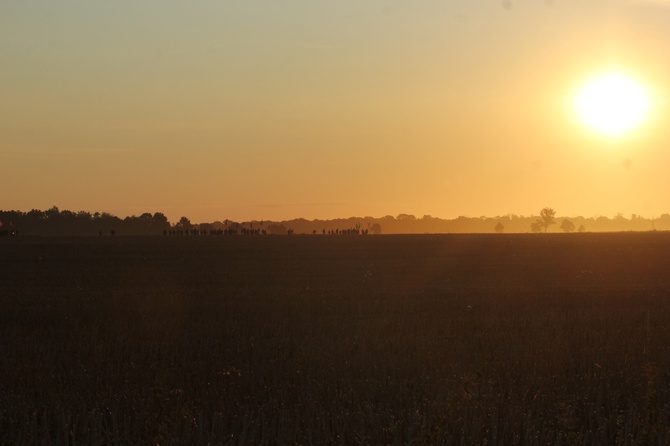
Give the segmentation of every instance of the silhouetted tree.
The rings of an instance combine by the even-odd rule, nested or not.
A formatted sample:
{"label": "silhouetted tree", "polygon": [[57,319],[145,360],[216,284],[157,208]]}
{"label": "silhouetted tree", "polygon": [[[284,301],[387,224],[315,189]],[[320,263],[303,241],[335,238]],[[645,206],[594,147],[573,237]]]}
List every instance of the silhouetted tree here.
{"label": "silhouetted tree", "polygon": [[164,214],[160,212],[155,212],[151,218],[152,226],[159,230],[163,230],[164,231],[170,228],[170,224],[167,218]]}
{"label": "silhouetted tree", "polygon": [[545,208],[540,212],[540,216],[542,220],[542,225],[544,228],[545,234],[547,231],[547,227],[555,223],[555,212],[553,209],[549,208]]}
{"label": "silhouetted tree", "polygon": [[88,222],[92,221],[93,217],[89,212],[83,211],[79,211],[76,215],[77,219],[83,222],[84,221]]}
{"label": "silhouetted tree", "polygon": [[541,220],[537,220],[531,223],[531,231],[534,233],[538,233],[542,232],[543,225]]}
{"label": "silhouetted tree", "polygon": [[190,221],[187,217],[183,216],[182,216],[176,226],[178,229],[187,231],[191,229],[192,225]]}
{"label": "silhouetted tree", "polygon": [[583,224],[580,224],[579,229],[578,227],[578,232],[583,233],[581,232],[585,232],[585,228]]}
{"label": "silhouetted tree", "polygon": [[570,233],[575,231],[575,227],[574,223],[567,219],[564,219],[561,224],[560,227],[565,233]]}
{"label": "silhouetted tree", "polygon": [[407,220],[412,221],[416,220],[416,217],[414,215],[408,214],[400,214],[395,218],[398,220]]}
{"label": "silhouetted tree", "polygon": [[498,221],[498,222],[494,228],[497,233],[502,233],[504,230],[504,224],[503,226],[502,222]]}
{"label": "silhouetted tree", "polygon": [[60,212],[58,207],[54,205],[46,211],[43,213],[45,214],[47,219],[53,220],[59,217],[60,216]]}

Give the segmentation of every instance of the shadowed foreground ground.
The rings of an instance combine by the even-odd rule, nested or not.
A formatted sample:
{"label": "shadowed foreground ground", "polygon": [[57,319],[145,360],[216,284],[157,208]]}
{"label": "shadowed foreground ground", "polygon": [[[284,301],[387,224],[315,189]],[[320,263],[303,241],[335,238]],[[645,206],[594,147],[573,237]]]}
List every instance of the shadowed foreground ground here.
{"label": "shadowed foreground ground", "polygon": [[373,236],[357,237],[302,236],[205,238],[18,238],[0,240],[0,444],[25,444],[573,444],[670,445],[670,273],[670,233],[626,234]]}

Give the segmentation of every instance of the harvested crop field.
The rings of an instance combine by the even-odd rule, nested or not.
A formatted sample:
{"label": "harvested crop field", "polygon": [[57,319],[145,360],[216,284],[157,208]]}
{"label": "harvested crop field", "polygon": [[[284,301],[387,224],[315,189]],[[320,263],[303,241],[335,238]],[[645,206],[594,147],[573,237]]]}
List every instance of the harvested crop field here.
{"label": "harvested crop field", "polygon": [[5,238],[0,241],[0,444],[307,444],[670,445],[670,233],[655,233],[355,236]]}

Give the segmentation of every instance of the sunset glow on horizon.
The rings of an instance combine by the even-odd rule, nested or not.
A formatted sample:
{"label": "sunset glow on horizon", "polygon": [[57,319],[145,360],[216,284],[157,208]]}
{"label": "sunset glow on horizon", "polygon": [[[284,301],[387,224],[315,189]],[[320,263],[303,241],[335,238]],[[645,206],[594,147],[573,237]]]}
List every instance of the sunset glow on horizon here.
{"label": "sunset glow on horizon", "polygon": [[670,211],[663,191],[670,189],[666,166],[670,165],[670,2],[634,0],[499,2],[432,1],[416,3],[394,1],[284,2],[202,2],[191,4],[169,0],[98,2],[23,2],[11,0],[0,4],[0,149],[1,209],[46,209],[54,205],[64,209],[110,212],[121,216],[163,211],[173,222],[186,215],[193,221],[313,219],[408,214],[453,218],[460,216],[530,215],[549,205],[562,215],[638,215],[653,217]]}

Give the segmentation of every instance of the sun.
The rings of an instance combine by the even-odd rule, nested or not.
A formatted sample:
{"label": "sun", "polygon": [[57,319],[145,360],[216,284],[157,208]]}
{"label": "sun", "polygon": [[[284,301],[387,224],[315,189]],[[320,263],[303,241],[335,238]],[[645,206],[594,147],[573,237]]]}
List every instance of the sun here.
{"label": "sun", "polygon": [[581,86],[574,98],[574,104],[575,110],[581,122],[594,131],[608,137],[619,137],[628,133],[642,124],[646,119],[651,108],[651,98],[643,86],[633,78],[619,72],[612,71],[601,74],[589,80]]}

